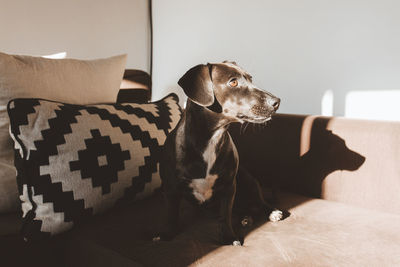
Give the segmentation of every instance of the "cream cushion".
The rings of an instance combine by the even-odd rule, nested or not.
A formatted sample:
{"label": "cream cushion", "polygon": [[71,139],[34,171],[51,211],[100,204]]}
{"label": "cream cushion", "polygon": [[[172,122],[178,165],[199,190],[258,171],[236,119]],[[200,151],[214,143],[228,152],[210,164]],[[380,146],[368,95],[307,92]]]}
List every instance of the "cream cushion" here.
{"label": "cream cushion", "polygon": [[103,59],[89,60],[65,59],[51,59],[39,57],[23,56],[0,53],[0,213],[15,211],[19,205],[16,181],[16,173],[13,162],[14,157],[11,138],[9,134],[9,121],[6,109],[8,101],[14,98],[42,98],[66,103],[79,104],[112,103],[116,101],[127,59],[126,54]]}

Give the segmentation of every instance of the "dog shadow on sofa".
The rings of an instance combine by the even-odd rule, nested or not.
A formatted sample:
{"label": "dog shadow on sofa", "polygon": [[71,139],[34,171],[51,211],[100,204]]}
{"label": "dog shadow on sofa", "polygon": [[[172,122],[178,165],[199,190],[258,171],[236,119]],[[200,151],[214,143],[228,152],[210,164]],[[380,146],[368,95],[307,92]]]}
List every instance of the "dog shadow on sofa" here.
{"label": "dog shadow on sofa", "polygon": [[298,193],[315,198],[321,198],[322,196],[323,182],[326,177],[335,171],[355,171],[361,167],[365,160],[365,157],[350,149],[342,138],[331,131],[325,130],[319,132],[317,137],[311,139],[309,150],[296,161],[292,163],[292,167],[288,170],[285,183],[286,183],[285,187],[290,191]]}
{"label": "dog shadow on sofa", "polygon": [[[330,119],[325,117],[313,118],[311,124],[306,116],[277,115],[270,125],[261,129],[251,128],[244,133],[240,133],[240,127],[236,125],[232,127],[231,132],[239,151],[241,163],[249,172],[259,179],[261,183],[268,193],[266,197],[272,201],[276,199],[273,192],[282,191],[287,191],[315,198],[322,198],[324,181],[328,175],[336,171],[356,171],[365,163],[365,157],[350,148],[342,137],[327,129]],[[290,203],[289,209],[302,203]]]}

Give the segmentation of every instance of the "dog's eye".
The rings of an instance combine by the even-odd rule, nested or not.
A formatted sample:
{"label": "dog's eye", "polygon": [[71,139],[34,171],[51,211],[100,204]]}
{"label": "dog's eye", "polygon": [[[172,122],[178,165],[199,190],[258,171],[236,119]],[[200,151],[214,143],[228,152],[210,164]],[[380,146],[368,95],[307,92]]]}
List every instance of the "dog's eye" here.
{"label": "dog's eye", "polygon": [[232,79],[229,83],[230,86],[233,87],[237,87],[238,86],[238,82],[237,79]]}

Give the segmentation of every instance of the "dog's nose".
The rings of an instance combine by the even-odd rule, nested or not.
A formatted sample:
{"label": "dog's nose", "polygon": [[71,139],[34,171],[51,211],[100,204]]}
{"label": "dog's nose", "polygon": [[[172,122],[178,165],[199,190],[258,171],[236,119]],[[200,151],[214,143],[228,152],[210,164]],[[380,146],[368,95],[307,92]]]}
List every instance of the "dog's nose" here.
{"label": "dog's nose", "polygon": [[275,97],[273,98],[269,98],[267,101],[268,105],[269,105],[274,108],[275,112],[279,107],[280,103],[280,99],[279,98],[275,98]]}

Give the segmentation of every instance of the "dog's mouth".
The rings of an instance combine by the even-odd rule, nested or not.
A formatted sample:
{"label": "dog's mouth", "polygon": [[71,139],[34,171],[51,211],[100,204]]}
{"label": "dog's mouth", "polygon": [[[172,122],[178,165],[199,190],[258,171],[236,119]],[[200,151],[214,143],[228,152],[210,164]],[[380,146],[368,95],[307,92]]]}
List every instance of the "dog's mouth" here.
{"label": "dog's mouth", "polygon": [[238,113],[236,117],[241,121],[244,122],[244,121],[248,122],[257,123],[264,123],[272,119],[271,115],[265,116],[250,116],[252,117],[242,114],[243,113]]}

